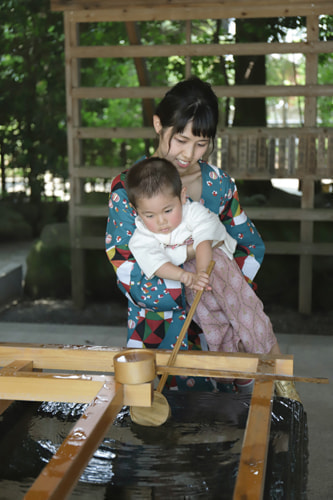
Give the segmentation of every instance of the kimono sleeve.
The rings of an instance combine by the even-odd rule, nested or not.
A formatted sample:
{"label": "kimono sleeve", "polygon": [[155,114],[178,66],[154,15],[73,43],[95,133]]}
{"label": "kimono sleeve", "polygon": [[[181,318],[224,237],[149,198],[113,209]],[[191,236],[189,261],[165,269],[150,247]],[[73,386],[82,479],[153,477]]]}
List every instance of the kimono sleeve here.
{"label": "kimono sleeve", "polygon": [[225,226],[229,234],[237,241],[237,245],[234,257],[248,282],[251,284],[257,273],[263,260],[265,251],[265,245],[260,235],[252,221],[248,217],[246,213],[241,206],[236,185],[228,175],[223,180],[224,184],[224,195],[222,199],[219,216],[221,221]]}

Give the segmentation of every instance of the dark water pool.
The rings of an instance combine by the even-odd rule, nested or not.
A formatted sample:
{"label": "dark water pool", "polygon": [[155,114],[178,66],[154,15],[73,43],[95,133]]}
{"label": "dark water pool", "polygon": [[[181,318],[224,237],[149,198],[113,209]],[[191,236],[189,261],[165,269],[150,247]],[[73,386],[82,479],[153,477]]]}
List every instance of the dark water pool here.
{"label": "dark water pool", "polygon": [[[187,499],[232,499],[249,405],[249,398],[225,393],[171,393],[166,394],[172,409],[172,418],[161,427],[141,427],[131,422],[127,408],[123,408],[89,463],[71,495],[71,499],[91,500],[152,499],[170,500]],[[46,464],[61,444],[75,422],[85,409],[85,405],[72,404],[15,402],[0,418],[0,500],[18,500],[22,498]],[[302,404],[276,397],[273,404],[270,439],[264,499],[306,499],[307,481],[308,441],[306,418]]]}

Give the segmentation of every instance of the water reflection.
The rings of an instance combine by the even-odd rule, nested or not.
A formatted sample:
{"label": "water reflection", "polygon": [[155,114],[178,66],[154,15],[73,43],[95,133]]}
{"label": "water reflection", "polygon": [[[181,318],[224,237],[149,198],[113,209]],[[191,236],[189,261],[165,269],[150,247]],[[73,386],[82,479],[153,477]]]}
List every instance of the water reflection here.
{"label": "water reflection", "polygon": [[[171,392],[167,395],[172,411],[172,418],[160,427],[143,427],[132,423],[127,408],[123,408],[83,473],[70,498],[83,500],[130,499],[168,499],[232,499],[249,404],[249,399],[226,393],[208,394]],[[84,404],[37,403],[15,402],[0,418],[0,500],[16,500],[22,497],[67,436],[75,421],[79,419],[86,408]],[[279,398],[273,403],[270,445],[264,498],[275,499],[289,498],[306,499],[307,457],[307,434],[306,417],[301,404]]]}

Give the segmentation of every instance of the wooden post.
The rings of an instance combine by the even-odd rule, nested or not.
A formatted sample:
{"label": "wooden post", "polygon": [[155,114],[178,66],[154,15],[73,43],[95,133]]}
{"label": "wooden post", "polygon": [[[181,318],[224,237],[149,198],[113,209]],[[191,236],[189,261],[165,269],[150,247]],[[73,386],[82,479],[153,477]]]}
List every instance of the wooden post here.
{"label": "wooden post", "polygon": [[[310,315],[312,307],[312,275],[313,271],[312,264],[313,255],[300,255],[299,278],[299,312]],[[301,205],[303,209],[314,209],[314,180],[305,178],[303,182],[302,192],[303,190]],[[316,85],[317,79],[318,54],[306,54],[306,85]],[[316,97],[308,96],[305,99],[304,126],[316,126],[316,112],[317,102]],[[317,16],[307,16],[307,39],[308,43],[318,41],[318,33],[319,29]],[[314,225],[313,221],[301,221],[301,243],[313,243],[313,235]],[[307,154],[306,156],[305,171],[308,172],[312,170],[312,165],[308,165],[311,160],[311,155]]]}
{"label": "wooden post", "polygon": [[[243,443],[239,469],[234,493],[233,500],[259,500],[263,498],[266,468],[266,462],[269,443],[269,437],[270,429],[272,400],[274,384],[274,380],[264,381],[256,380],[253,391],[251,401]],[[267,363],[264,361],[259,361],[258,366],[258,372],[275,372],[275,363]]]}
{"label": "wooden post", "polygon": [[69,165],[70,187],[69,218],[70,234],[71,256],[71,275],[72,297],[75,306],[79,308],[83,308],[85,303],[85,264],[84,251],[80,244],[80,237],[82,233],[82,218],[76,215],[75,210],[76,206],[82,204],[83,185],[84,179],[74,175],[74,170],[80,166],[82,154],[80,139],[75,136],[75,128],[80,126],[80,110],[79,99],[73,96],[73,89],[79,87],[80,80],[78,59],[72,55],[72,49],[76,48],[79,40],[78,29],[78,24],[70,19],[69,13],[65,11],[64,16],[65,46],[65,55],[66,65],[65,69],[66,79],[67,134],[68,144],[68,159]]}
{"label": "wooden post", "polygon": [[[191,60],[190,56],[186,56],[185,59],[185,77],[188,78],[191,76],[192,68],[191,64]],[[187,20],[185,23],[186,29],[186,42],[187,44],[191,44],[191,20]]]}
{"label": "wooden post", "polygon": [[74,487],[92,455],[102,440],[107,430],[117,416],[123,405],[123,400],[122,389],[120,386],[116,392],[115,382],[110,382],[109,384],[105,384],[93,400],[51,460],[43,470],[25,496],[24,500],[62,500],[66,499]]}

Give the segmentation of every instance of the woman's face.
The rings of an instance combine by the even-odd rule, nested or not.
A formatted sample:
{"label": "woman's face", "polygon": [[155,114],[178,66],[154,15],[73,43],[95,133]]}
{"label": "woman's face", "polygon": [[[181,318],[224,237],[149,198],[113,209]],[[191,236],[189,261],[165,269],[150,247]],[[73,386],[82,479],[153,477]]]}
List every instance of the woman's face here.
{"label": "woman's face", "polygon": [[192,122],[189,122],[184,129],[182,133],[177,133],[172,136],[172,127],[164,129],[162,127],[159,119],[155,114],[154,121],[155,130],[159,136],[159,145],[154,156],[160,156],[170,161],[177,169],[181,176],[190,173],[195,168],[197,168],[197,162],[204,155],[208,148],[210,143],[210,139],[206,137],[193,135],[192,130]]}

